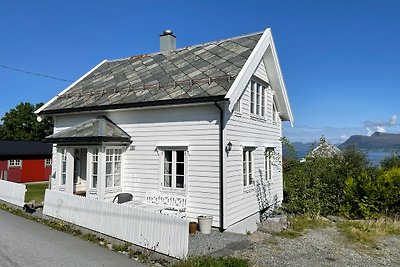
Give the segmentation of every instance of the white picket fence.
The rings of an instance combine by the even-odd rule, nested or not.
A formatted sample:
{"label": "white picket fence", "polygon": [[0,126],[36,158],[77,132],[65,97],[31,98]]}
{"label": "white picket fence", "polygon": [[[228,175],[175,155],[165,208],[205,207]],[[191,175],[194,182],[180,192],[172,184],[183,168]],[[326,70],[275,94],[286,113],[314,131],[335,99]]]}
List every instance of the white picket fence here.
{"label": "white picket fence", "polygon": [[189,222],[185,219],[179,218],[175,216],[170,216],[142,209],[100,201],[56,191],[46,190],[45,195],[43,214],[56,218],[90,229],[125,241],[177,258],[183,258],[187,256],[188,250],[188,226]]}
{"label": "white picket fence", "polygon": [[0,199],[2,200],[21,207],[24,206],[25,203],[24,203],[26,188],[25,184],[20,184],[12,182],[1,180],[0,181]]}

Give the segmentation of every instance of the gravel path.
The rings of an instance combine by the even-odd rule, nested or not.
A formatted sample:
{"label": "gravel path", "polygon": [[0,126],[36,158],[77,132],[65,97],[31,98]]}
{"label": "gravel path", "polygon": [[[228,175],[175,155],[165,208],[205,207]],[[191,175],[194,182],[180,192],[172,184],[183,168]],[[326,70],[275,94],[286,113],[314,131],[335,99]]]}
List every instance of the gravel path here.
{"label": "gravel path", "polygon": [[233,253],[235,256],[248,259],[252,266],[365,266],[400,266],[400,237],[389,237],[381,239],[377,249],[362,250],[348,243],[344,236],[339,233],[335,227],[330,228],[311,230],[306,234],[299,238],[291,239],[272,236],[269,234],[257,232],[248,237],[252,244],[245,249]]}

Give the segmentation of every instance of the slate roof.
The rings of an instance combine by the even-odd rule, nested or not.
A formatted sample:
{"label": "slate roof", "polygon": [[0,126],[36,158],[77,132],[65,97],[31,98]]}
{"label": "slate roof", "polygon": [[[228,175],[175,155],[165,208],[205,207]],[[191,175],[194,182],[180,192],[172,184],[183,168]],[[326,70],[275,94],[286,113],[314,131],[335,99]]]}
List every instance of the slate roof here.
{"label": "slate roof", "polygon": [[54,113],[72,111],[87,110],[91,107],[98,110],[113,107],[122,108],[130,105],[137,106],[146,103],[152,103],[156,105],[163,101],[180,100],[199,100],[214,97],[224,97],[262,35],[262,32],[243,36],[169,51],[137,56],[105,62],[46,107],[41,113]]}
{"label": "slate roof", "polygon": [[125,132],[118,126],[106,117],[102,115],[101,117],[89,120],[54,134],[46,137],[46,141],[48,142],[60,144],[65,143],[75,143],[79,142],[87,144],[96,144],[102,142],[130,142],[130,135]]}
{"label": "slate roof", "polygon": [[343,156],[343,152],[336,146],[333,144],[329,143],[324,139],[323,139],[319,142],[321,143],[306,156],[309,157],[313,157],[311,158],[319,157],[330,158],[337,157],[341,157]]}
{"label": "slate roof", "polygon": [[0,159],[13,159],[36,158],[51,158],[52,150],[52,145],[44,143],[37,141],[16,141],[0,140]]}

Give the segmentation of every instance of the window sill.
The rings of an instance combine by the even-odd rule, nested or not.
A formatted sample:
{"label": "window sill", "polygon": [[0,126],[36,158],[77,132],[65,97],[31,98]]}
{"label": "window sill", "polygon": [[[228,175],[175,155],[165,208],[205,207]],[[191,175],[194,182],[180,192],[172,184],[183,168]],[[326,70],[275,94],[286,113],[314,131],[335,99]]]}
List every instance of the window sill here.
{"label": "window sill", "polygon": [[180,189],[172,188],[168,188],[162,187],[160,191],[161,193],[174,194],[183,196],[186,195],[186,189],[184,188]]}
{"label": "window sill", "polygon": [[243,193],[247,193],[245,194],[253,192],[255,189],[254,184],[249,184],[251,185],[244,186],[243,189]]}
{"label": "window sill", "polygon": [[251,114],[250,113],[250,118],[253,120],[258,121],[264,123],[266,123],[266,118],[259,115]]}

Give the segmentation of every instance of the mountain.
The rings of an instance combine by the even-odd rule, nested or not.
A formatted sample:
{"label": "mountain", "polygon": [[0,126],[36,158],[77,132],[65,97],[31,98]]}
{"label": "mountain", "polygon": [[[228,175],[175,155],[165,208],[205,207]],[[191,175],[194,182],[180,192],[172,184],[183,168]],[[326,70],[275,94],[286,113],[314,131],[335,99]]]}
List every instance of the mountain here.
{"label": "mountain", "polygon": [[369,136],[358,135],[354,135],[348,138],[343,144],[338,147],[343,148],[354,145],[358,148],[362,150],[400,150],[400,134],[385,133],[379,132],[375,132],[373,135]]}

